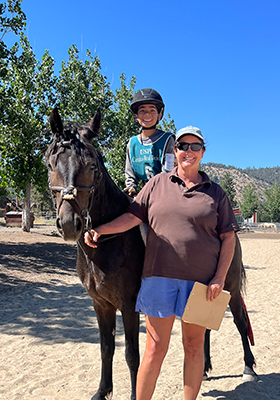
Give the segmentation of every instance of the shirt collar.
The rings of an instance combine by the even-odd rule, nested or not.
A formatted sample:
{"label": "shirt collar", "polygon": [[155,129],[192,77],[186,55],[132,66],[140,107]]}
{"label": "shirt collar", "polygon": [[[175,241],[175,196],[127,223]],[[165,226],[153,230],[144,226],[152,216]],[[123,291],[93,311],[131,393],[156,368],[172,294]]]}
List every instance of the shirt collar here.
{"label": "shirt collar", "polygon": [[[176,167],[170,172],[169,173],[169,179],[174,183],[176,182],[181,183],[183,182],[181,178],[178,175],[178,167]],[[208,184],[209,186],[212,185],[212,182],[206,173],[202,171],[199,171],[199,173],[202,177],[202,180],[201,184]]]}

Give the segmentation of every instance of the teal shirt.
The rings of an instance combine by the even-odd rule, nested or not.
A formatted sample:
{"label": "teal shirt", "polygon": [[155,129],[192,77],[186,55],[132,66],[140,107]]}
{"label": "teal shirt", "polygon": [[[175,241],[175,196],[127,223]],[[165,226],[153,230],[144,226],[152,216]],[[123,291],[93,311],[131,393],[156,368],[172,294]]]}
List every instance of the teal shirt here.
{"label": "teal shirt", "polygon": [[130,139],[130,152],[131,164],[135,174],[139,180],[147,181],[162,171],[162,161],[165,144],[167,140],[171,133],[163,132],[162,136],[152,144],[145,144],[140,143],[138,136],[135,136]]}

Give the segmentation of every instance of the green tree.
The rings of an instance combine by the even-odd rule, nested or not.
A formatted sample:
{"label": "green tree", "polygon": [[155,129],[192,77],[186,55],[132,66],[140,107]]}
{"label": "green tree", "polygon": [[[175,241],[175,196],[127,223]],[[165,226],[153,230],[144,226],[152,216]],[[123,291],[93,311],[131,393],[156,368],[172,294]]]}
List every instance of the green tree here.
{"label": "green tree", "polygon": [[114,104],[112,109],[113,113],[112,125],[111,125],[105,148],[104,147],[106,160],[108,164],[108,170],[112,178],[119,187],[123,188],[125,184],[125,178],[124,173],[125,169],[126,149],[128,141],[131,136],[139,133],[140,129],[138,124],[130,110],[130,104],[133,97],[133,92],[136,80],[133,76],[128,87],[124,72],[120,77],[121,85],[119,89],[116,89],[114,97]]}
{"label": "green tree", "polygon": [[47,189],[44,191],[39,191],[34,185],[31,189],[31,201],[35,203],[36,205],[36,210],[40,215],[41,211],[50,211],[52,212],[55,211],[54,205],[52,199],[50,191]]}
{"label": "green tree", "polygon": [[0,165],[1,185],[13,188],[18,196],[23,198],[24,202],[23,221],[23,230],[30,231],[30,196],[31,184],[42,190],[46,189],[47,179],[47,171],[42,160],[50,138],[46,118],[55,102],[55,97],[54,93],[56,80],[53,73],[54,60],[46,51],[41,62],[37,61],[27,38],[21,34],[20,48],[16,44],[12,50],[14,55],[9,61],[9,69],[0,86],[0,97],[6,97],[7,101],[0,125],[0,144],[1,158]]}
{"label": "green tree", "polygon": [[90,51],[87,49],[86,60],[81,60],[79,56],[79,49],[74,45],[68,49],[68,61],[63,61],[61,70],[58,78],[57,91],[57,100],[60,114],[63,120],[68,120],[82,124],[88,122],[94,115],[99,107],[102,115],[102,128],[98,139],[98,143],[102,143],[107,140],[107,133],[111,125],[112,117],[113,93],[105,75],[104,77],[101,72],[101,64],[98,57],[93,58]]}
{"label": "green tree", "polygon": [[[25,26],[26,17],[24,13],[21,8],[21,0],[7,0],[6,3],[0,3],[0,60],[5,61],[8,57],[9,59],[10,51],[4,41],[5,34],[12,32],[17,35],[22,31]],[[0,71],[3,73],[3,70]]]}
{"label": "green tree", "polygon": [[266,200],[264,207],[270,220],[269,222],[280,222],[280,187],[278,183],[276,183],[273,187],[265,190]]}
{"label": "green tree", "polygon": [[170,132],[175,134],[177,129],[176,130],[175,122],[171,117],[171,116],[168,112],[167,117],[167,118],[164,117],[160,123],[159,125],[159,129],[162,129],[163,131]]}
{"label": "green tree", "polygon": [[256,189],[254,184],[250,184],[246,186],[245,187],[242,194],[242,201],[239,203],[240,209],[245,219],[251,218],[253,215],[257,210],[259,206],[259,201],[258,197],[256,193]]}
{"label": "green tree", "polygon": [[228,197],[231,204],[232,208],[236,208],[237,204],[235,199],[236,193],[235,187],[234,186],[234,182],[230,172],[225,172],[221,180],[220,185],[226,193]]}
{"label": "green tree", "polygon": [[258,208],[258,222],[266,222],[270,219],[268,213],[268,211],[266,209],[264,204],[262,203],[261,202]]}
{"label": "green tree", "polygon": [[[21,0],[9,0],[4,3],[0,3],[0,86],[2,86],[2,81],[6,76],[8,71],[10,59],[14,57],[15,47],[14,45],[12,49],[8,48],[4,40],[6,35],[10,33],[17,35],[22,31],[25,26],[26,17],[21,8]],[[0,95],[0,124],[2,120],[5,113],[5,108],[9,102],[9,98],[5,96],[3,92]]]}

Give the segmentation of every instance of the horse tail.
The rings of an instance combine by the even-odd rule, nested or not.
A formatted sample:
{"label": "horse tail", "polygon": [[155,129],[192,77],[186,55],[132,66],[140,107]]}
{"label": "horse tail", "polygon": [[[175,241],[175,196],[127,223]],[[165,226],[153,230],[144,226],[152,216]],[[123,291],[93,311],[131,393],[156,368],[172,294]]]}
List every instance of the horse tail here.
{"label": "horse tail", "polygon": [[247,325],[248,337],[252,346],[255,344],[254,339],[253,331],[252,328],[247,310],[245,303],[241,294],[245,294],[246,290],[246,272],[243,263],[241,263],[241,285],[240,296],[242,304],[246,317],[247,321]]}
{"label": "horse tail", "polygon": [[247,280],[246,273],[242,260],[241,262],[241,270],[240,275],[241,273],[240,286],[240,292],[244,295],[246,292],[246,282]]}
{"label": "horse tail", "polygon": [[249,317],[245,303],[241,295],[240,296],[243,308],[244,309],[247,321],[247,329],[248,337],[252,346],[255,345],[254,337],[252,328]]}

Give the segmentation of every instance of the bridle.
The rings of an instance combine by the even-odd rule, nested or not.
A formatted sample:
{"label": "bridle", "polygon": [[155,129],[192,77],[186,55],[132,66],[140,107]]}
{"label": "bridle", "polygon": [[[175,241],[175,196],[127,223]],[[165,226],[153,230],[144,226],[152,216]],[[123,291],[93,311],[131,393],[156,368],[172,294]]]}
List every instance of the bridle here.
{"label": "bridle", "polygon": [[[84,227],[84,233],[88,232],[91,237],[92,221],[91,223],[90,211],[93,203],[94,193],[103,175],[98,162],[99,167],[95,168],[94,172],[98,173],[95,183],[90,186],[76,186],[70,185],[66,187],[62,186],[53,186],[49,183],[49,188],[51,191],[54,206],[57,210],[57,217],[59,214],[59,210],[62,205],[63,201],[73,201],[76,206],[78,210],[79,215],[85,220]],[[88,191],[89,196],[88,207],[83,209],[80,205],[77,198],[78,192],[82,192]],[[116,234],[102,235],[102,238],[97,239],[99,243],[113,238],[121,234]],[[58,206],[56,206],[55,197],[54,192],[60,192],[61,197]],[[64,147],[71,146],[71,141],[64,141],[59,143],[59,147]],[[80,139],[78,140],[82,141],[88,149],[94,149],[93,145],[86,144]]]}
{"label": "bridle", "polygon": [[[96,180],[95,178],[96,183],[89,186],[76,186],[70,185],[66,187],[64,186],[52,186],[49,182],[49,188],[51,191],[53,201],[58,217],[60,209],[62,205],[63,201],[73,201],[76,206],[78,214],[85,220],[84,227],[84,232],[90,231],[91,227],[91,221],[90,212],[93,202],[94,194],[95,190],[99,183],[102,177],[102,173],[100,167],[96,167],[94,172],[98,173]],[[88,192],[89,196],[88,207],[83,209],[80,205],[77,198],[79,192]],[[70,145],[74,144],[70,141],[63,141],[57,145],[60,147],[73,147]],[[55,198],[55,193],[60,192],[61,197],[58,205],[56,205]],[[77,139],[81,142],[88,148],[92,150],[94,147],[89,144],[85,144],[81,139]]]}

